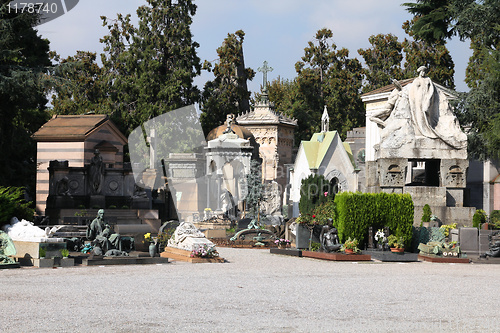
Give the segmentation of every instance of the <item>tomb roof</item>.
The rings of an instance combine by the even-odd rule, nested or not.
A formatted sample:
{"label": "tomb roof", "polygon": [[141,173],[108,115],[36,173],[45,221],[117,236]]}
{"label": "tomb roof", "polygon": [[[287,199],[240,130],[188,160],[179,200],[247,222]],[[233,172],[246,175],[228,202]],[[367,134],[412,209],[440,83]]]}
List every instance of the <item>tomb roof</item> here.
{"label": "tomb roof", "polygon": [[32,136],[35,141],[84,141],[87,137],[100,128],[108,124],[114,133],[124,144],[127,142],[127,138],[123,135],[107,115],[97,114],[89,114],[85,115],[55,115],[36,132]]}

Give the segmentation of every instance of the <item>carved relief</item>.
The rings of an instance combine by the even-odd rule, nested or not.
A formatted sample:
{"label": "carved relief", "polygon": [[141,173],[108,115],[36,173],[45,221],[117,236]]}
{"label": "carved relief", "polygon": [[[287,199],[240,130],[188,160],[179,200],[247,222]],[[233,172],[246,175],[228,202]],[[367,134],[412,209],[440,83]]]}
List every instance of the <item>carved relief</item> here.
{"label": "carved relief", "polygon": [[442,160],[440,165],[441,181],[442,186],[450,188],[466,188],[466,171],[468,167],[468,161],[466,160],[450,159],[452,160]]}
{"label": "carved relief", "polygon": [[406,170],[406,166],[408,163],[407,159],[381,159],[378,161],[379,165],[379,176],[380,186],[393,187],[403,187],[405,184]]}

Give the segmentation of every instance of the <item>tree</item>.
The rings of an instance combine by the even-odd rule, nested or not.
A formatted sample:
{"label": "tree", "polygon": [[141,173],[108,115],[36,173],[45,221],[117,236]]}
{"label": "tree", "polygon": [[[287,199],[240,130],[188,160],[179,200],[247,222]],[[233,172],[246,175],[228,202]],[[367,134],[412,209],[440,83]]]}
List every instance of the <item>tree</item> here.
{"label": "tree", "polygon": [[262,218],[260,215],[260,204],[264,197],[264,185],[262,182],[262,168],[260,163],[255,160],[251,160],[250,172],[247,176],[247,195],[245,199],[246,203],[246,207],[248,211],[248,216],[253,217],[254,224]]}
{"label": "tree", "polygon": [[57,54],[53,56],[58,63],[54,68],[52,72],[53,91],[52,100],[53,107],[52,112],[56,114],[83,114],[90,111],[94,111],[100,113],[104,113],[109,109],[105,106],[108,101],[108,95],[107,86],[103,78],[103,69],[96,62],[96,53],[80,51],[79,50],[75,56],[71,56],[61,60]]}
{"label": "tree", "polygon": [[[205,84],[201,99],[203,112],[200,117],[205,135],[214,128],[222,124],[225,120],[228,114],[238,114],[249,110],[249,103],[250,93],[247,87],[247,80],[252,80],[256,73],[250,68],[245,68],[244,64],[243,47],[242,47],[245,34],[241,29],[232,34],[228,34],[223,43],[217,50],[219,58],[217,63],[214,64],[213,72],[215,77],[214,81],[209,81]],[[204,67],[210,71],[213,64],[206,62]]]}
{"label": "tree", "polygon": [[43,78],[50,63],[49,56],[49,42],[39,36],[34,28],[39,19],[37,14],[9,12],[7,5],[10,1],[2,0],[0,4],[0,145],[1,149],[0,160],[0,185],[7,186],[28,186],[28,190],[34,191],[36,168],[36,146],[31,136],[48,118],[45,108],[47,101],[43,84]]}
{"label": "tree", "polygon": [[337,50],[337,46],[329,41],[333,35],[330,29],[320,29],[315,36],[316,44],[310,41],[304,50],[305,54],[295,66],[298,75],[296,80],[297,90],[300,100],[293,104],[292,114],[298,121],[296,142],[300,143],[300,140],[308,140],[314,132],[319,131],[321,116],[325,104],[328,108],[330,115],[330,128],[337,130],[343,136],[353,127],[361,125],[364,120],[364,107],[359,96],[362,82],[362,67],[357,59],[350,59],[348,50],[344,48]]}
{"label": "tree", "polygon": [[[421,66],[426,66],[429,71],[425,74],[436,82],[450,89],[454,89],[454,63],[451,56],[444,43],[438,40],[432,41],[419,39],[415,40],[409,40],[405,38],[402,44],[405,55],[405,66],[404,64],[405,77],[409,78],[417,76],[417,69]],[[410,37],[414,37],[411,27],[418,19],[411,22],[407,21],[403,24],[403,28]]]}
{"label": "tree", "polygon": [[131,22],[130,15],[118,15],[115,21],[102,16],[103,25],[109,29],[109,34],[102,39],[105,53],[101,55],[106,82],[109,87],[110,109],[111,117],[126,134],[146,121],[167,112],[199,101],[199,91],[193,83],[194,78],[200,74],[201,64],[196,52],[199,45],[193,41],[190,26],[197,7],[192,0],[147,0],[148,5],[140,6],[137,11],[140,26],[134,27]]}
{"label": "tree", "polygon": [[363,70],[367,82],[363,87],[363,92],[368,92],[387,85],[391,82],[391,79],[395,79],[399,80],[403,79],[403,72],[401,65],[403,58],[402,49],[402,45],[394,35],[390,34],[385,35],[381,34],[370,36],[369,41],[373,48],[363,49],[359,49],[358,52],[363,58],[367,68]]}

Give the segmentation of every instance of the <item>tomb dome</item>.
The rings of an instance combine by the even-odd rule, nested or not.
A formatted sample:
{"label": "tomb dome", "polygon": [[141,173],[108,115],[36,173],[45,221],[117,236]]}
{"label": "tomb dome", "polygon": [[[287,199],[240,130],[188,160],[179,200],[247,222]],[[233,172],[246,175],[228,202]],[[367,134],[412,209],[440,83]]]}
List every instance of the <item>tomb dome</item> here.
{"label": "tomb dome", "polygon": [[[253,134],[246,128],[233,123],[231,126],[231,128],[238,137],[242,139],[249,140],[251,145],[255,147],[255,138]],[[209,132],[206,138],[206,142],[217,138],[223,134],[227,129],[227,123],[225,122],[224,124],[219,126],[215,128]]]}

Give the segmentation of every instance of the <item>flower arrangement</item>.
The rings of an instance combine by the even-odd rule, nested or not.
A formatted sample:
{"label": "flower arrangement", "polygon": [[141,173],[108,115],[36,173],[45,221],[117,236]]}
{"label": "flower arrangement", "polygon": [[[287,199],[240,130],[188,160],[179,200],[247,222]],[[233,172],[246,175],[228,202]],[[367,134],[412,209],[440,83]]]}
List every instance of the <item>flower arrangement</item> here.
{"label": "flower arrangement", "polygon": [[361,252],[357,246],[359,245],[359,242],[356,238],[352,239],[349,237],[348,239],[343,245],[341,249],[343,251],[347,250],[351,250],[355,253]]}
{"label": "flower arrangement", "polygon": [[147,242],[156,244],[158,238],[157,237],[153,237],[152,238],[151,233],[148,233],[144,234],[144,242]]}
{"label": "flower arrangement", "polygon": [[384,229],[380,229],[376,232],[375,237],[375,241],[376,239],[377,243],[382,244],[386,242],[387,240],[387,239],[383,230]]}
{"label": "flower arrangement", "polygon": [[449,235],[449,233],[451,229],[455,229],[457,227],[457,223],[452,223],[454,224],[446,225],[441,225],[440,228],[443,229],[444,229],[444,233],[445,237],[448,237]]}
{"label": "flower arrangement", "polygon": [[212,209],[208,207],[203,210],[208,212],[213,210]]}
{"label": "flower arrangement", "polygon": [[277,239],[273,242],[278,246],[283,246],[288,247],[290,244],[291,243],[290,240],[281,238],[282,239]]}
{"label": "flower arrangement", "polygon": [[190,255],[190,257],[211,258],[218,257],[219,255],[217,251],[214,246],[209,246],[206,244],[204,244],[195,248],[194,248]]}

